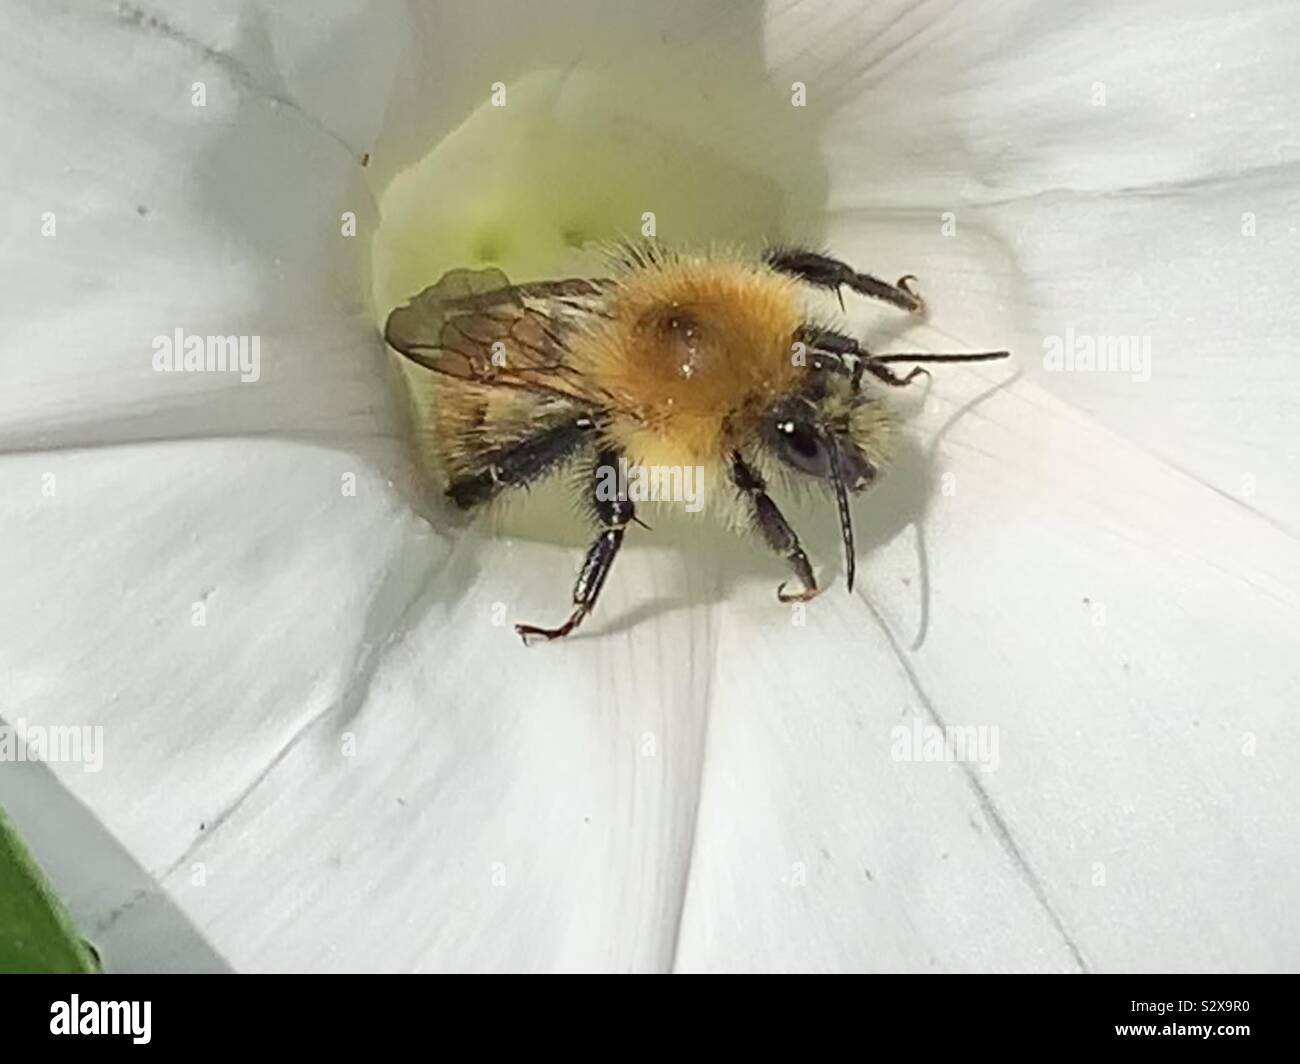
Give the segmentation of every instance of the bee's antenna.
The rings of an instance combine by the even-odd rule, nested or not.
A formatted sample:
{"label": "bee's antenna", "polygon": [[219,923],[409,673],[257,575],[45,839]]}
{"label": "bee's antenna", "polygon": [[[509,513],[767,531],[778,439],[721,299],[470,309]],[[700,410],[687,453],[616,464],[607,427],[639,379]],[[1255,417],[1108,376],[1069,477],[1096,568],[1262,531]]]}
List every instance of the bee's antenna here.
{"label": "bee's antenna", "polygon": [[1010,357],[1010,351],[996,351],[965,354],[954,353],[950,354],[906,354],[872,355],[867,358],[866,362],[880,364],[900,362],[917,363],[956,362],[975,362],[997,360]]}
{"label": "bee's antenna", "polygon": [[851,594],[854,584],[856,559],[855,555],[852,519],[847,490],[840,472],[838,446],[833,435],[828,433],[826,437],[829,443],[832,471],[832,480],[835,490],[841,530],[841,535],[845,553],[845,568],[847,589]]}

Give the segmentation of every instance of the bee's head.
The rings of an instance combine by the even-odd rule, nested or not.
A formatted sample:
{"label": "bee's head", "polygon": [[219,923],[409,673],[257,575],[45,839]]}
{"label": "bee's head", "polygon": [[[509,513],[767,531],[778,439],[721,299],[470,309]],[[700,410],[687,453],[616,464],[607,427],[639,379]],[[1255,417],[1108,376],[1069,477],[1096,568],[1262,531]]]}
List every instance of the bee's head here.
{"label": "bee's head", "polygon": [[880,399],[858,390],[842,378],[819,373],[810,374],[805,386],[782,397],[764,413],[763,439],[779,462],[792,471],[843,487],[847,492],[859,493],[871,485],[890,455],[894,421]]}
{"label": "bee's head", "polygon": [[835,491],[846,558],[847,585],[852,589],[854,566],[852,522],[848,495],[863,491],[872,484],[889,456],[894,423],[883,403],[840,382],[822,378],[811,382],[813,386],[782,397],[764,413],[763,439],[771,453],[784,468],[826,484]]}
{"label": "bee's head", "polygon": [[766,441],[779,461],[796,472],[830,482],[840,482],[848,492],[861,492],[871,485],[886,457],[892,426],[889,418],[879,402],[864,400],[855,404],[816,403],[801,394],[785,398],[770,410],[767,417]]}
{"label": "bee's head", "polygon": [[867,375],[892,387],[904,386],[929,371],[917,365],[905,376],[896,376],[888,366],[892,363],[982,362],[1007,358],[1010,352],[996,351],[961,354],[870,354],[852,337],[807,322],[795,332],[796,348],[809,356],[806,373],[792,392],[785,394],[763,411],[761,432],[766,446],[783,468],[829,485],[834,488],[846,558],[846,583],[852,591],[854,570],[853,530],[848,495],[866,490],[890,455],[894,423],[884,402],[861,387]]}

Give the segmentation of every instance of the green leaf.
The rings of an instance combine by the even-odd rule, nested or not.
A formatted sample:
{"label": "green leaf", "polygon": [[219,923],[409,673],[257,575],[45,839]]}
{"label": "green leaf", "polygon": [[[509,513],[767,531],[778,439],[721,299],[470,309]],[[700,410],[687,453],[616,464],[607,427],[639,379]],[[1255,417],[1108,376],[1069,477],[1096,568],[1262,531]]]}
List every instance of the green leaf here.
{"label": "green leaf", "polygon": [[18,837],[10,821],[0,809],[0,973],[75,973],[98,972],[99,965],[93,950],[80,938],[65,911]]}

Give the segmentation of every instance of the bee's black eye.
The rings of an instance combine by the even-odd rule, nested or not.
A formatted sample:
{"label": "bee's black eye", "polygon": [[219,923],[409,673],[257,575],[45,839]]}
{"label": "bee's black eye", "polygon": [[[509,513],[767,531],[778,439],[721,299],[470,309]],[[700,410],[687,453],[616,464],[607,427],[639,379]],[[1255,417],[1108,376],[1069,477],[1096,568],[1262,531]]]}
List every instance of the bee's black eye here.
{"label": "bee's black eye", "polygon": [[831,473],[831,461],[829,452],[817,430],[807,422],[789,418],[777,420],[775,427],[775,443],[778,454],[783,461],[808,474],[818,477],[828,477]]}

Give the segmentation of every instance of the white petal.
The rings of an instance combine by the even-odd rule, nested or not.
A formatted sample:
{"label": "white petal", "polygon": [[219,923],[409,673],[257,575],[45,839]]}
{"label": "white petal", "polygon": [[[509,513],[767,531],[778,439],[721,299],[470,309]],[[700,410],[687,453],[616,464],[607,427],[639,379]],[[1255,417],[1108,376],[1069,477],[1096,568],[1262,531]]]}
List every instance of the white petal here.
{"label": "white petal", "polygon": [[[915,223],[906,250],[888,229],[866,244],[863,268],[917,273],[933,304],[935,324],[971,342],[1013,347],[1038,382],[1161,459],[1293,531],[1300,527],[1300,459],[1292,429],[1300,382],[1292,341],[1300,330],[1300,304],[1290,296],[1300,259],[1296,238],[1297,82],[1292,46],[1300,16],[1288,5],[1247,4],[1230,10],[1206,0],[1069,11],[1029,2],[993,5],[777,7],[768,35],[770,58],[782,74],[808,80],[810,104],[833,110],[820,139],[830,177],[828,239],[841,247],[844,229],[833,220],[855,212],[891,210]],[[1045,371],[1047,346],[1075,338],[1120,352],[1125,344],[1150,353],[1149,374],[1128,367],[1117,372]],[[953,228],[977,242],[979,254],[951,239]],[[935,298],[960,283],[963,299]]]}
{"label": "white petal", "polygon": [[65,783],[98,814],[143,866],[154,874],[174,866],[315,719],[346,711],[367,680],[368,663],[441,555],[437,543],[384,483],[352,455],[315,448],[231,440],[7,457],[0,470],[4,485],[4,581],[11,605],[4,616],[4,643],[11,656],[6,682],[6,716],[48,725],[104,727],[103,771],[57,766]]}
{"label": "white petal", "polygon": [[[5,35],[0,90],[15,103],[4,131],[16,160],[0,210],[8,234],[6,288],[0,308],[0,367],[8,384],[0,401],[0,437],[10,448],[236,431],[336,426],[354,411],[385,400],[384,389],[359,373],[358,345],[372,327],[356,316],[363,303],[356,281],[361,259],[341,231],[340,212],[370,207],[349,146],[273,87],[275,75],[235,59],[262,24],[238,23],[221,36],[230,53],[174,25],[125,7],[123,16],[15,12]],[[264,375],[258,388],[241,385],[233,375],[156,373],[152,367],[153,341],[181,327],[187,334],[256,335],[262,338]],[[97,62],[85,62],[87,39],[95,41]],[[203,84],[205,106],[193,106],[197,83]],[[372,368],[380,353],[371,339]]]}
{"label": "white petal", "polygon": [[[685,629],[708,645],[708,611],[700,607],[641,622],[633,630],[528,652],[509,627],[517,619],[539,620],[564,607],[573,550],[524,550],[498,541],[455,556],[403,620],[401,640],[383,655],[364,704],[322,722],[284,758],[223,827],[193,852],[193,859],[228,868],[234,878],[222,892],[192,887],[182,868],[166,882],[214,941],[236,951],[240,968],[335,970],[661,970],[671,965],[689,861],[689,836],[700,783],[700,753],[711,672],[674,657]],[[628,611],[681,581],[640,559],[622,572],[604,620],[632,624]],[[356,758],[339,757],[340,729],[356,733]],[[268,861],[284,870],[268,882]],[[465,583],[455,606],[445,603]],[[237,899],[259,897],[252,908]]]}
{"label": "white petal", "polygon": [[[715,687],[700,822],[678,961],[685,969],[1287,970],[1300,943],[1285,891],[1300,867],[1291,811],[1298,796],[1287,767],[1300,740],[1292,713],[1300,688],[1290,657],[1300,612],[1300,550],[1293,539],[1151,458],[1136,452],[1023,381],[986,397],[945,435],[929,473],[935,493],[911,498],[903,480],[878,502],[898,515],[921,505],[923,557],[913,535],[887,536],[863,566],[865,608],[818,600],[804,630],[728,612],[720,660],[746,661]],[[913,722],[995,728],[999,746],[996,768],[894,760],[894,726]],[[951,377],[925,420],[930,432],[978,389]],[[924,483],[926,463],[908,472]],[[796,865],[807,885],[791,885]]]}
{"label": "white petal", "polygon": [[[373,465],[400,481],[406,474],[371,320],[359,314],[358,258],[340,234],[339,211],[369,205],[351,150],[330,127],[361,137],[366,94],[354,92],[351,113],[308,114],[287,93],[265,45],[276,24],[199,4],[163,15],[123,4],[112,10],[7,11],[0,89],[12,104],[0,121],[16,165],[5,173],[6,284],[0,303],[0,440],[32,455],[4,457],[6,606],[5,719],[58,724],[105,723],[115,751],[104,774],[79,778],[71,785],[128,845],[124,855],[77,803],[52,797],[20,822],[37,852],[56,869],[80,923],[105,949],[114,968],[213,966],[222,962],[181,923],[148,878],[180,855],[226,787],[264,767],[307,703],[293,681],[241,704],[277,724],[226,735],[239,758],[205,761],[207,773],[179,774],[170,750],[223,750],[219,724],[257,683],[226,658],[187,663],[179,605],[243,580],[288,607],[300,593],[288,566],[283,585],[208,541],[208,555],[194,545],[249,519],[273,521],[303,463],[280,463],[285,484],[260,493],[238,471],[259,465],[246,445],[214,444],[206,450],[75,448],[170,437],[272,432],[351,442],[312,493],[317,502],[339,496],[342,469],[374,481]],[[266,358],[257,384],[233,376],[154,373],[152,341],[178,328],[189,334],[256,335]],[[363,518],[352,532],[375,551],[351,573],[352,546],[337,557],[354,596],[386,558],[382,537],[366,534]],[[226,699],[172,701],[181,690],[218,691],[229,681]],[[293,83],[299,68],[291,41],[275,48]],[[266,556],[256,537],[285,542],[264,528],[240,548]],[[334,651],[341,659],[356,649],[345,635]],[[66,861],[67,839],[87,860]],[[50,790],[48,773],[29,786]],[[279,511],[298,530],[301,515]]]}

